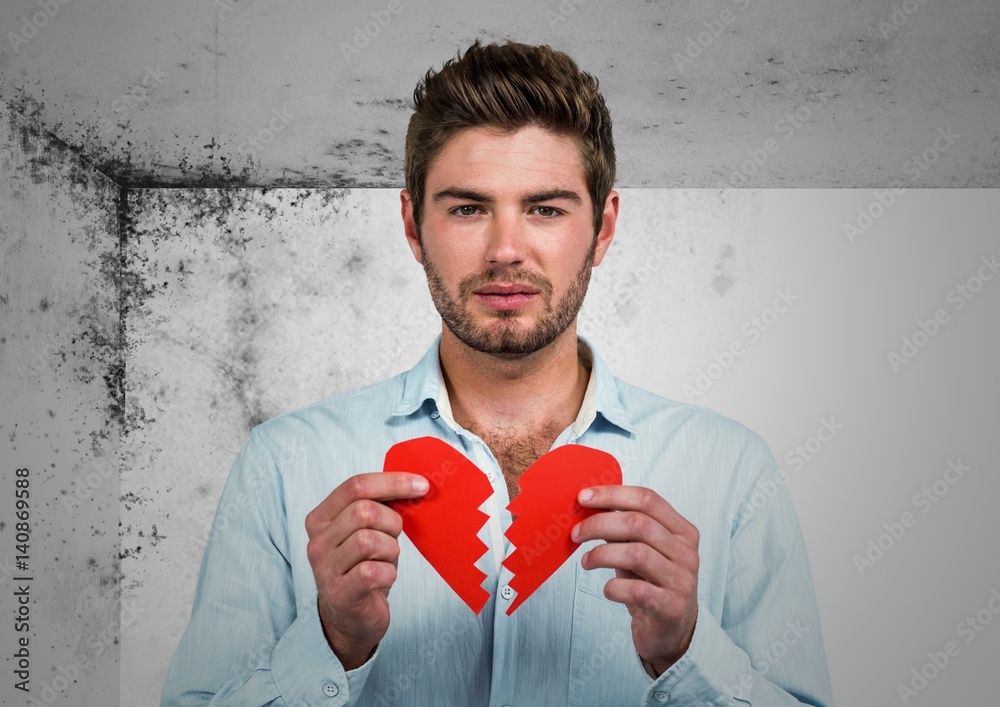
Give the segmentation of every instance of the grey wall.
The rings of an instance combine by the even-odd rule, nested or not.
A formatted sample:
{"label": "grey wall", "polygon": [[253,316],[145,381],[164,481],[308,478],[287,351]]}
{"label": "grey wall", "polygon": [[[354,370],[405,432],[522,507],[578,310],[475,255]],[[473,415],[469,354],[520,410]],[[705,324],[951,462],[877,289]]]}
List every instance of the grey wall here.
{"label": "grey wall", "polygon": [[[972,703],[991,687],[1000,638],[995,620],[966,644],[958,624],[982,611],[1000,582],[990,542],[1000,530],[990,502],[996,497],[999,283],[991,279],[968,301],[952,292],[997,251],[998,193],[999,164],[1000,6],[991,0],[881,2],[877,0],[618,3],[400,3],[401,11],[356,54],[342,49],[388,4],[220,0],[59,0],[47,15],[36,0],[5,0],[0,12],[0,477],[0,616],[13,615],[13,470],[28,466],[32,480],[32,681],[36,699],[71,705],[152,704],[190,608],[204,536],[232,458],[252,426],[278,413],[391,375],[413,364],[440,325],[419,269],[405,248],[396,215],[408,97],[418,76],[478,37],[551,43],[600,77],[615,120],[623,198],[622,225],[610,256],[596,272],[580,324],[619,376],[662,394],[711,406],[760,431],[784,464],[812,557],[838,704],[895,705],[898,686],[952,640],[962,651],[910,704]],[[910,361],[894,369],[888,357],[940,309],[948,319]],[[27,704],[13,688],[11,631],[3,624],[0,704]],[[786,287],[800,299],[752,342],[754,322]],[[956,485],[940,486],[949,460],[972,467]],[[712,367],[734,341],[747,347],[730,369]],[[883,537],[906,512],[915,522],[898,541]],[[890,546],[870,567],[857,567],[872,542]],[[879,189],[733,191],[785,185]],[[815,434],[831,417],[842,429],[823,445]],[[918,496],[936,483],[947,494],[927,506]],[[726,9],[725,31],[706,39]]]}
{"label": "grey wall", "polygon": [[[38,0],[6,0],[0,7],[0,99],[37,109],[41,125],[78,149],[105,173],[130,186],[399,186],[409,99],[417,78],[478,38],[548,44],[571,53],[585,69],[598,76],[612,111],[620,154],[620,185],[630,187],[859,187],[901,182],[914,186],[997,186],[1000,172],[996,115],[1000,90],[1000,5],[993,0],[684,0],[615,3],[596,0],[509,0],[503,3],[456,0],[297,0],[59,0],[55,14],[37,16]],[[949,125],[963,137],[937,169],[909,178],[903,166]],[[763,165],[742,166],[770,139],[777,140]]]}
{"label": "grey wall", "polygon": [[[128,704],[154,704],[171,654],[188,617],[203,540],[229,465],[251,427],[277,413],[393,375],[418,359],[439,326],[421,272],[402,241],[395,190],[120,190],[19,116],[3,120],[3,373],[4,484],[18,465],[32,468],[35,515],[34,694],[74,705]],[[996,192],[985,190],[834,190],[625,190],[618,236],[607,260],[597,269],[580,323],[619,376],[667,396],[709,405],[761,432],[783,464],[812,556],[834,686],[841,705],[892,704],[902,683],[952,640],[962,652],[911,704],[970,701],[990,686],[1000,636],[986,607],[999,582],[991,544],[1000,527],[991,507],[997,491],[997,280],[976,281],[998,249]],[[889,360],[939,309],[947,319],[906,364]],[[788,312],[772,319],[768,310],[780,290],[798,299]],[[982,631],[966,644],[958,624],[979,612]],[[949,460],[971,468],[958,483],[942,486]],[[884,536],[906,512],[914,521],[899,541]],[[3,542],[12,552],[10,493],[5,492]],[[871,542],[888,546],[870,567],[857,564]],[[727,369],[717,365],[735,341],[746,349]],[[78,681],[53,694],[43,690],[74,670]],[[926,505],[918,495],[936,486],[947,492]],[[826,443],[816,437],[825,420],[838,430]],[[4,704],[27,704],[3,682]]]}
{"label": "grey wall", "polygon": [[[620,229],[608,258],[596,271],[580,324],[619,376],[663,395],[715,407],[763,434],[783,466],[803,526],[815,574],[836,695],[841,705],[887,705],[899,700],[896,687],[952,639],[963,651],[911,704],[965,703],[982,694],[991,681],[1000,630],[988,627],[969,645],[956,632],[958,622],[984,608],[1000,581],[991,545],[1000,530],[992,505],[999,490],[997,425],[1000,277],[994,278],[958,310],[948,293],[1000,252],[995,230],[1000,204],[991,191],[913,191],[901,194],[861,237],[848,238],[843,227],[878,200],[872,190],[705,191],[623,190]],[[151,190],[131,193],[130,265],[137,281],[154,292],[128,314],[129,396],[143,411],[141,425],[129,435],[123,490],[123,574],[137,605],[154,608],[124,630],[122,693],[125,704],[152,704],[189,613],[203,542],[231,461],[252,426],[278,413],[391,376],[415,363],[439,328],[422,273],[403,241],[396,190]],[[895,369],[887,356],[940,308],[950,318],[918,354]],[[907,511],[915,523],[870,567],[855,563]],[[972,468],[938,501],[915,504],[913,497],[942,478],[950,460]],[[714,365],[737,340],[746,350],[727,371]],[[796,301],[773,321],[770,309],[780,289]]]}
{"label": "grey wall", "polygon": [[[0,643],[2,704],[28,705],[24,694],[15,689],[15,639],[29,636],[31,694],[39,700],[49,696],[66,705],[109,705],[118,703],[121,604],[119,553],[119,471],[122,443],[124,351],[120,346],[118,188],[63,145],[40,133],[36,123],[0,106],[0,401],[0,614],[3,618]],[[26,571],[17,568],[15,501],[17,468],[28,468],[31,535]],[[30,631],[18,632],[12,620],[17,604],[14,592],[25,585],[30,589]]]}

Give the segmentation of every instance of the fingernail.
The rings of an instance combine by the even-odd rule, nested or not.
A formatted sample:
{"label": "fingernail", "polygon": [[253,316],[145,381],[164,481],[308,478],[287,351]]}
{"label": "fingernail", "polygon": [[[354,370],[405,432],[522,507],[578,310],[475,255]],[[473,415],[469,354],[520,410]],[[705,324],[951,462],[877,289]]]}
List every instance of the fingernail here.
{"label": "fingernail", "polygon": [[412,488],[416,491],[422,493],[426,493],[429,489],[429,483],[427,479],[420,476],[414,478],[412,484]]}
{"label": "fingernail", "polygon": [[578,497],[580,503],[585,503],[589,501],[593,498],[594,494],[592,490],[588,488],[581,491]]}
{"label": "fingernail", "polygon": [[575,542],[579,542],[579,538],[580,534],[579,525],[575,525],[571,530],[571,539]]}

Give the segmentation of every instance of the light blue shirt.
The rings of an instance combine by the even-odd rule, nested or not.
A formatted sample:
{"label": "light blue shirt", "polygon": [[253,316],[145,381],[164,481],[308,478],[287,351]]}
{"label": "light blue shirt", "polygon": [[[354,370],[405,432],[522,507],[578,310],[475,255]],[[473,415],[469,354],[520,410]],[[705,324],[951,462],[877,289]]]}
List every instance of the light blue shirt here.
{"label": "light blue shirt", "polygon": [[[814,588],[801,532],[778,465],[763,440],[742,425],[703,408],[666,399],[615,378],[585,338],[578,336],[579,352],[591,368],[590,382],[576,422],[564,429],[553,445],[582,444],[607,451],[620,461],[624,484],[651,487],[699,529],[698,619],[686,655],[656,680],[648,675],[633,648],[628,609],[602,596],[613,569],[582,570],[580,556],[597,542],[585,542],[511,617],[504,613],[513,596],[502,560],[513,550],[503,534],[511,522],[506,485],[499,464],[483,440],[454,423],[439,364],[440,334],[415,367],[386,381],[283,414],[254,428],[237,456],[221,496],[201,565],[191,619],[175,654],[163,690],[162,705],[302,706],[377,705],[554,707],[564,705],[833,705]],[[397,578],[389,594],[391,625],[375,652],[363,666],[346,672],[324,639],[316,605],[316,586],[306,552],[305,516],[345,479],[356,473],[381,471],[386,451],[397,442],[423,436],[438,436],[462,452],[484,472],[495,491],[482,508],[490,516],[479,535],[490,549],[478,562],[491,598],[477,617],[401,534]]]}

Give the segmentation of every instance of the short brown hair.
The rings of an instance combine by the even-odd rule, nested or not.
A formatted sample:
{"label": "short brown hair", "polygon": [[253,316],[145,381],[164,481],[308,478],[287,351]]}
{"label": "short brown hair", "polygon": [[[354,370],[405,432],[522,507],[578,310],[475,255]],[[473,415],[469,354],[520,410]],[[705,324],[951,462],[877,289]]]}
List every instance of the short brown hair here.
{"label": "short brown hair", "polygon": [[414,113],[409,120],[405,148],[405,184],[413,202],[414,218],[419,233],[426,178],[431,163],[453,136],[463,129],[480,126],[511,132],[530,126],[537,126],[574,138],[578,145],[594,213],[595,238],[601,227],[604,203],[614,184],[616,165],[611,119],[596,77],[581,71],[571,57],[546,45],[535,46],[509,41],[505,45],[491,44],[481,46],[478,39],[461,56],[446,61],[439,72],[430,69],[414,89]]}

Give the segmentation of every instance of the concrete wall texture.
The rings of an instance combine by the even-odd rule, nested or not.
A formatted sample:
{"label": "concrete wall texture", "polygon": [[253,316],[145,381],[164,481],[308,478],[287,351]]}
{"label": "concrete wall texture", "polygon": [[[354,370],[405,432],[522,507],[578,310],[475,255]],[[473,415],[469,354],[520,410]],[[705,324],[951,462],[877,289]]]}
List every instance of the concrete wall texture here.
{"label": "concrete wall texture", "polygon": [[[0,105],[0,442],[0,614],[3,618],[0,690],[5,705],[28,705],[25,694],[15,689],[16,638],[29,636],[32,696],[56,696],[65,704],[116,704],[118,700],[121,581],[119,554],[119,476],[123,413],[124,358],[120,338],[118,190],[115,184],[39,131],[36,124]],[[17,566],[16,470],[27,467],[30,534],[24,567]],[[31,600],[28,631],[18,631],[11,619],[19,605],[15,592],[26,587]]]}
{"label": "concrete wall texture", "polygon": [[[619,231],[608,258],[595,272],[579,325],[620,377],[665,396],[711,406],[760,432],[783,465],[809,547],[838,705],[895,705],[899,690],[950,640],[962,650],[909,704],[973,704],[992,687],[1000,636],[987,605],[1000,580],[995,561],[998,437],[1000,284],[997,191],[1000,160],[997,115],[1000,5],[989,0],[825,3],[766,0],[618,4],[520,1],[483,10],[457,3],[401,4],[377,32],[366,29],[389,6],[375,2],[287,4],[261,0],[130,2],[9,0],[0,11],[0,492],[0,704],[153,705],[190,610],[204,540],[232,459],[252,427],[282,412],[389,377],[415,363],[440,327],[422,272],[405,246],[397,212],[408,97],[419,74],[478,37],[552,43],[600,77],[615,119],[623,202]],[[14,687],[16,589],[31,575],[31,699]],[[17,570],[15,488],[18,468],[30,468],[31,543],[28,570]],[[970,616],[980,629],[968,644],[955,631]],[[770,307],[782,291],[795,303],[779,316]],[[891,535],[905,512],[916,519],[900,538]],[[970,469],[956,482],[945,481],[949,463]],[[851,189],[744,189],[795,185]],[[743,343],[746,354],[727,360],[732,343]]]}
{"label": "concrete wall texture", "polygon": [[[1000,175],[996,113],[1000,91],[1000,5],[993,0],[669,0],[628,3],[570,0],[492,2],[353,0],[346,2],[267,0],[52,0],[49,17],[36,0],[6,0],[0,7],[2,100],[37,107],[41,125],[81,151],[88,161],[126,185],[341,186],[394,187],[402,184],[402,145],[415,80],[478,38],[546,43],[568,52],[600,80],[614,118],[620,157],[621,187],[861,187],[901,182],[918,186],[996,186]],[[911,181],[902,166],[949,126],[964,138],[936,168]],[[781,149],[765,154],[765,165],[746,161],[771,138]]]}
{"label": "concrete wall texture", "polygon": [[[709,405],[761,432],[783,464],[810,549],[839,704],[892,704],[898,685],[954,634],[954,624],[988,600],[1000,577],[986,557],[999,526],[990,508],[1000,483],[994,472],[1000,449],[993,431],[996,420],[999,293],[983,260],[997,257],[996,221],[1000,207],[991,191],[925,191],[904,193],[862,237],[844,233],[879,197],[871,191],[702,191],[624,190],[619,234],[606,261],[596,270],[580,323],[619,376],[668,397]],[[201,551],[228,467],[251,427],[274,414],[386,378],[414,364],[440,326],[422,275],[401,237],[395,190],[152,190],[130,193],[130,263],[136,280],[157,291],[128,315],[129,395],[143,412],[141,428],[129,435],[123,490],[123,576],[138,607],[154,607],[124,630],[122,695],[126,704],[152,704],[189,612]],[[926,702],[975,697],[987,682],[1000,632],[986,633],[927,690]],[[950,461],[972,467],[959,485],[951,486],[924,513],[912,498],[939,482]],[[918,523],[869,567],[857,561],[909,510]],[[930,340],[916,333],[941,308],[950,318]],[[776,317],[771,307],[781,291],[795,300],[789,311]],[[743,342],[746,354],[721,367],[733,341]],[[922,344],[911,359],[902,338]]]}

